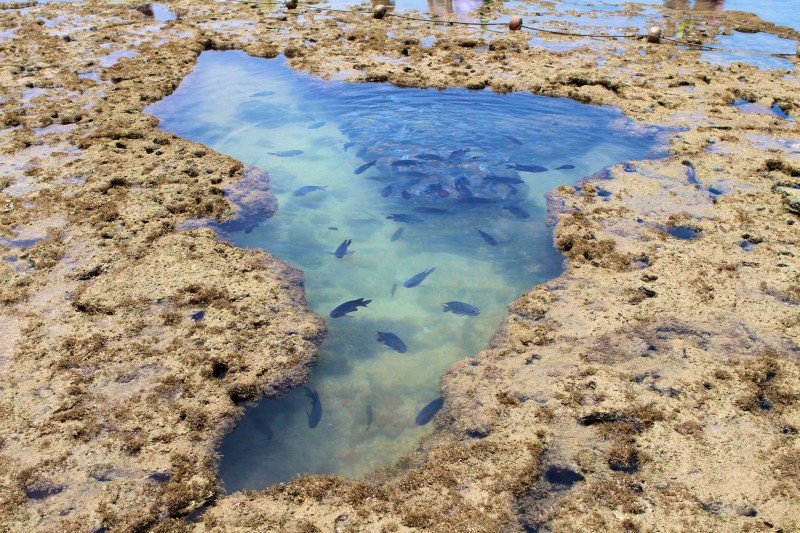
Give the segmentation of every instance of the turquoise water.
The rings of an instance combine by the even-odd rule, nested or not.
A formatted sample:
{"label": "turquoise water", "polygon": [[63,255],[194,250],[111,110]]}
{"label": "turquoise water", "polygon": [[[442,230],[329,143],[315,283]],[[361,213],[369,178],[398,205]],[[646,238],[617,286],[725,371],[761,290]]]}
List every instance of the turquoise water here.
{"label": "turquoise water", "polygon": [[[329,330],[308,387],[318,393],[322,411],[318,425],[309,427],[310,401],[303,388],[248,408],[240,425],[222,443],[221,475],[229,491],[264,487],[302,473],[337,473],[358,477],[387,464],[411,449],[433,424],[418,426],[414,420],[421,408],[437,397],[439,378],[450,363],[483,349],[507,313],[507,305],[526,290],[561,273],[562,259],[553,249],[551,230],[546,224],[546,192],[621,161],[661,156],[664,135],[653,128],[635,127],[616,110],[526,94],[499,95],[487,91],[398,89],[387,84],[352,84],[324,81],[290,70],[283,61],[252,58],[240,52],[206,52],[174,94],[148,109],[161,120],[161,127],[268,171],[279,206],[276,215],[264,221],[259,215],[217,227],[223,236],[244,247],[263,248],[304,271],[308,303],[328,321]],[[338,304],[360,298],[372,299],[369,305],[339,319],[328,315]],[[462,301],[481,309],[478,317],[443,313],[443,302]],[[408,348],[403,354],[376,341],[377,331],[395,333]],[[404,288],[403,281],[431,267],[436,269],[417,287]],[[338,258],[331,253],[347,238],[354,253]],[[422,220],[403,224],[386,216],[405,214]],[[496,241],[495,247],[474,228],[479,228]],[[362,174],[353,171],[374,161]]]}

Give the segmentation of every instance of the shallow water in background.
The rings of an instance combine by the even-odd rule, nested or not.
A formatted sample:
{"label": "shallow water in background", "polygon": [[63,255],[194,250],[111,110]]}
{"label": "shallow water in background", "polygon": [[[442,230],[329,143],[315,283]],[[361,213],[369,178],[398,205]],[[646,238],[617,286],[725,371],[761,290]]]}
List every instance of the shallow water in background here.
{"label": "shallow water in background", "polygon": [[[410,450],[430,428],[415,426],[415,414],[438,395],[439,376],[451,363],[483,349],[507,312],[507,305],[526,290],[561,273],[562,260],[552,247],[551,229],[546,226],[545,193],[561,184],[570,184],[615,162],[661,156],[665,135],[654,128],[635,127],[616,110],[526,94],[499,95],[488,91],[399,89],[386,84],[352,84],[319,80],[291,70],[282,61],[253,58],[239,52],[204,52],[195,70],[172,95],[148,109],[161,120],[161,127],[267,170],[280,206],[275,216],[259,224],[258,220],[218,228],[227,238],[244,247],[262,247],[305,272],[307,301],[330,325],[308,386],[319,392],[324,413],[317,428],[309,428],[306,411],[310,404],[301,388],[248,409],[241,423],[222,445],[221,475],[229,491],[264,487],[302,473],[337,473],[359,477]],[[340,303],[361,297],[373,300],[368,307],[342,318],[329,318],[329,312]],[[442,313],[442,303],[455,299],[480,307],[478,318]],[[376,331],[393,331],[408,345],[408,353],[398,354],[376,341]],[[403,288],[402,281],[432,266],[437,269],[417,288]],[[338,260],[331,253],[348,237],[355,253]],[[525,181],[514,186],[488,182],[482,177],[497,175]],[[422,218],[421,222],[404,224],[385,218],[396,212]],[[533,173],[507,167],[519,163],[548,167],[546,172]],[[307,184],[327,187],[299,197],[292,193]],[[491,246],[476,232],[477,227],[497,238],[498,246]],[[517,218],[504,204],[526,211],[531,218]],[[377,163],[359,175],[353,171],[367,161]],[[379,194],[387,185],[399,185],[388,198]],[[469,192],[492,203],[475,204]],[[373,420],[367,425],[367,406],[372,406]],[[402,227],[402,236],[392,243],[391,236]],[[446,210],[446,214],[427,213],[431,208]],[[553,170],[569,164],[573,169]]]}
{"label": "shallow water in background", "polygon": [[735,51],[701,51],[701,59],[715,65],[727,66],[739,62],[753,65],[761,69],[777,69],[794,70],[794,66],[790,60],[784,58],[747,52],[762,52],[786,54],[794,54],[798,43],[792,40],[783,38],[765,32],[747,33],[734,31],[729,35],[717,35],[717,43],[708,46],[726,49]]}

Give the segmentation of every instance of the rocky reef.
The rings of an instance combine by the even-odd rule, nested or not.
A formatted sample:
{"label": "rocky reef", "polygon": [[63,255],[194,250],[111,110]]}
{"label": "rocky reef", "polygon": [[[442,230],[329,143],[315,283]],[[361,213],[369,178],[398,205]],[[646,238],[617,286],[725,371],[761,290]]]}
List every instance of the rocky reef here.
{"label": "rocky reef", "polygon": [[[157,20],[135,3],[3,3],[0,12],[0,324],[0,528],[11,531],[274,530],[297,531],[489,531],[792,530],[800,528],[800,269],[798,235],[800,188],[800,137],[794,122],[770,112],[745,113],[732,103],[741,99],[800,117],[800,85],[795,74],[737,63],[723,68],[701,60],[699,50],[637,39],[599,40],[557,53],[531,44],[527,32],[484,33],[472,26],[440,26],[392,16],[378,21],[365,14],[235,3],[170,2],[175,20]],[[445,406],[436,420],[437,431],[397,463],[359,482],[332,476],[301,477],[264,491],[224,494],[216,477],[216,446],[240,415],[242,402],[281,393],[306,381],[326,326],[304,303],[302,274],[263,251],[239,250],[191,222],[203,218],[236,225],[238,209],[270,215],[276,207],[270,191],[246,186],[254,170],[200,145],[163,133],[142,109],[172,92],[206,49],[241,49],[260,57],[288,56],[292,67],[325,77],[388,82],[401,86],[524,91],[619,107],[638,122],[679,127],[666,159],[616,167],[549,195],[555,243],[567,261],[564,275],[521,296],[487,349],[454,365],[441,379]],[[798,39],[798,32],[737,12],[715,12],[694,25],[683,39],[708,43],[722,26]],[[687,13],[664,8],[665,28],[677,28]]]}

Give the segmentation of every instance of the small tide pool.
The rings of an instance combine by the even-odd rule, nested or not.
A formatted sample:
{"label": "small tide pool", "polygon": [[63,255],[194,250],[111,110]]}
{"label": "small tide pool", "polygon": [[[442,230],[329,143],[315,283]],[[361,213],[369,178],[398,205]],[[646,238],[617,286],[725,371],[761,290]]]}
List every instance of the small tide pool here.
{"label": "small tide pool", "polygon": [[358,478],[393,461],[412,448],[434,425],[440,375],[455,361],[483,349],[507,313],[507,305],[525,291],[560,274],[563,259],[552,247],[552,233],[546,222],[546,193],[561,184],[571,184],[613,163],[663,156],[665,131],[634,125],[617,110],[521,93],[502,95],[486,91],[400,89],[387,84],[355,84],[317,79],[290,69],[282,59],[267,60],[232,51],[202,53],[195,69],[172,95],[147,109],[162,121],[160,127],[268,171],[279,208],[274,216],[219,225],[222,236],[243,247],[262,248],[304,271],[308,304],[328,321],[329,331],[308,385],[277,399],[265,399],[247,408],[242,421],[221,445],[221,476],[228,491],[262,488],[303,473],[336,473]]}

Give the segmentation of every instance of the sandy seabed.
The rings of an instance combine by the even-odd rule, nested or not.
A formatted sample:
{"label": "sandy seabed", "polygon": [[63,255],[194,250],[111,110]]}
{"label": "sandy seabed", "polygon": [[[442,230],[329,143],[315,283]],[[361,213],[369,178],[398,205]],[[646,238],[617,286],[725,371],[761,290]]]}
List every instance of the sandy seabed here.
{"label": "sandy seabed", "polygon": [[[742,98],[800,119],[800,79],[793,73],[738,64],[720,68],[700,60],[700,52],[641,40],[599,41],[558,53],[530,46],[526,32],[487,33],[470,26],[435,26],[397,17],[375,20],[366,15],[216,2],[172,1],[178,20],[158,22],[129,3],[2,4],[0,19],[0,365],[0,529],[11,531],[267,530],[272,531],[789,531],[800,529],[800,246],[800,137],[795,124],[768,113],[744,114],[731,103]],[[160,131],[142,109],[174,91],[203,50],[240,49],[259,57],[288,56],[291,67],[325,77],[388,82],[401,86],[523,91],[618,107],[639,123],[679,127],[667,159],[611,168],[602,185],[612,196],[601,202],[589,178],[581,190],[562,186],[548,196],[556,245],[566,258],[565,274],[520,296],[487,349],[452,366],[441,380],[445,405],[433,434],[397,463],[359,482],[329,475],[303,477],[267,490],[227,495],[220,490],[215,450],[241,413],[241,402],[284,392],[307,381],[326,324],[305,305],[302,274],[264,252],[242,250],[220,241],[210,229],[184,229],[189,219],[229,219],[245,211],[275,212],[275,201],[258,172],[205,147]],[[798,40],[797,32],[740,12],[665,11],[667,34],[680,25],[685,41],[706,42],[722,30],[765,31]],[[545,472],[556,465],[584,477],[570,488],[549,482]],[[700,236],[693,240],[675,239],[664,230],[691,226]],[[200,308],[207,312],[200,323],[189,317]],[[686,179],[691,166],[699,183]],[[486,16],[504,9],[486,6]]]}

